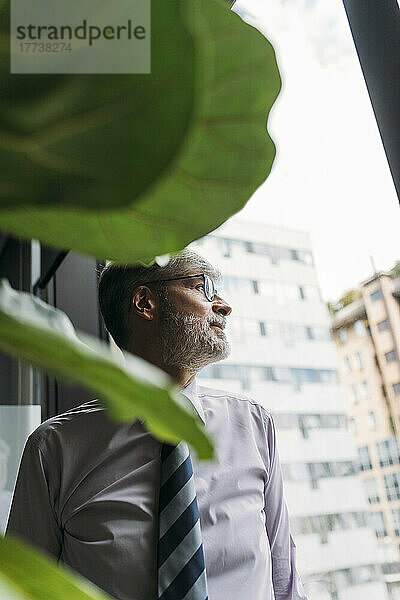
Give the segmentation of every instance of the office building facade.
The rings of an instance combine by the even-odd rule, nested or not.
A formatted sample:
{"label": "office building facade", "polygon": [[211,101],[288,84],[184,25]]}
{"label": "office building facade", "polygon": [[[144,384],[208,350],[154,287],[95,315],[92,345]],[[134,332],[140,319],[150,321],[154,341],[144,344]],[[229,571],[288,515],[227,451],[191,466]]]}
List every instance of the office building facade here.
{"label": "office building facade", "polygon": [[379,562],[375,537],[366,519],[366,499],[358,471],[356,449],[347,425],[344,395],[338,381],[336,351],[330,335],[328,311],[321,297],[308,234],[279,227],[245,223],[233,219],[217,231],[194,244],[194,248],[219,267],[223,274],[221,293],[233,307],[228,331],[232,344],[232,352],[228,359],[204,369],[200,375],[203,384],[247,394],[257,400],[274,415],[293,535],[297,546],[298,567],[311,600],[370,600],[388,598]]}
{"label": "office building facade", "polygon": [[336,345],[339,363],[339,376],[347,395],[347,413],[357,446],[362,479],[369,505],[369,519],[375,530],[382,556],[387,558],[386,577],[391,587],[398,590],[400,575],[400,399],[400,277],[381,272],[361,283],[360,290],[362,297],[337,311],[332,320],[332,336]]}

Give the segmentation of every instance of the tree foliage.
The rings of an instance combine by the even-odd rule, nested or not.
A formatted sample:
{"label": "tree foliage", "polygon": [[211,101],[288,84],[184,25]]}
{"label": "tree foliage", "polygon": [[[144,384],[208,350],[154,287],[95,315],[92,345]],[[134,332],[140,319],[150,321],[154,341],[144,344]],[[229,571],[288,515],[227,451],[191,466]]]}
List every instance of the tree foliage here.
{"label": "tree foliage", "polygon": [[327,303],[329,311],[332,315],[336,314],[340,310],[346,306],[361,298],[362,298],[362,291],[359,289],[351,289],[346,291],[336,303],[329,302]]}

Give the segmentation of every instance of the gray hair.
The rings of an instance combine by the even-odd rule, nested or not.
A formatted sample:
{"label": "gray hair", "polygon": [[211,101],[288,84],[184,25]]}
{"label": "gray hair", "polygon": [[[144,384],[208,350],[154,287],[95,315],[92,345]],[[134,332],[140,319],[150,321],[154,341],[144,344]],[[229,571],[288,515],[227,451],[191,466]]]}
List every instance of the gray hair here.
{"label": "gray hair", "polygon": [[[107,329],[119,347],[125,350],[131,333],[129,329],[129,315],[133,293],[136,288],[147,283],[198,273],[204,273],[208,275],[216,282],[221,276],[220,272],[198,253],[192,249],[186,248],[181,252],[172,256],[166,265],[162,266],[155,262],[151,266],[147,267],[141,264],[133,265],[110,263],[103,268],[100,274],[98,286],[99,302],[101,312]],[[160,282],[152,285],[152,289],[159,295],[166,295],[166,285]]]}

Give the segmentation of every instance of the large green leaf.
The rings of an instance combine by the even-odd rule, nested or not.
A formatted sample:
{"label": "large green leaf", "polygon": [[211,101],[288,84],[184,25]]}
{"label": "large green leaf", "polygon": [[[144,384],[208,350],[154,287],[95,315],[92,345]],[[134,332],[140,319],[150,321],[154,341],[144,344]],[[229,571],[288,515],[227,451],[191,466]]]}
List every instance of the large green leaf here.
{"label": "large green leaf", "polygon": [[58,567],[54,562],[35,550],[9,537],[5,538],[0,536],[0,600],[110,600],[112,599],[93,584],[63,567]]}
{"label": "large green leaf", "polygon": [[[192,104],[186,114],[188,121],[183,140],[173,158],[151,185],[141,192],[130,206],[97,210],[69,207],[65,198],[55,194],[52,207],[0,211],[0,229],[28,238],[34,237],[49,245],[77,250],[90,255],[124,262],[149,261],[155,256],[178,250],[217,227],[233,214],[241,209],[255,189],[265,180],[271,168],[276,150],[266,131],[267,115],[280,89],[280,80],[273,49],[269,43],[258,31],[246,24],[222,2],[213,0],[167,0],[178,9],[180,21],[191,34],[195,57]],[[160,120],[173,120],[180,115],[181,107],[160,113],[154,104],[154,126],[145,131],[156,146],[164,144],[163,134],[158,125]],[[120,151],[127,155],[139,153],[140,164],[155,160],[150,150],[143,155],[137,146],[123,144]],[[120,204],[122,178],[109,195],[110,204]],[[135,125],[138,129],[147,126],[138,112]],[[153,36],[153,48],[159,57],[159,40]],[[175,22],[168,21],[171,35],[175,35]],[[22,202],[25,192],[14,181]],[[83,206],[85,202],[77,193],[74,200]],[[13,164],[7,162],[7,169],[13,173]]]}
{"label": "large green leaf", "polygon": [[162,440],[174,442],[184,439],[194,447],[199,458],[213,458],[213,447],[205,432],[201,421],[187,399],[182,396],[164,372],[143,360],[126,353],[123,361],[116,357],[107,344],[83,334],[77,335],[69,318],[63,313],[30,294],[13,290],[4,278],[0,283],[0,347],[9,352],[51,372],[60,378],[78,381],[94,391],[106,406],[112,417],[122,421],[140,418],[151,432]]}
{"label": "large green leaf", "polygon": [[[194,54],[193,42],[181,15],[178,0],[152,0],[152,38],[157,41],[152,48],[152,75],[84,75],[79,74],[33,75],[10,74],[9,49],[0,53],[2,88],[0,100],[0,206],[18,207],[22,205],[83,206],[91,208],[112,207],[130,204],[158,177],[175,155],[185,134],[193,104]],[[130,0],[109,0],[114,17]],[[3,31],[9,29],[8,1],[0,12]]]}

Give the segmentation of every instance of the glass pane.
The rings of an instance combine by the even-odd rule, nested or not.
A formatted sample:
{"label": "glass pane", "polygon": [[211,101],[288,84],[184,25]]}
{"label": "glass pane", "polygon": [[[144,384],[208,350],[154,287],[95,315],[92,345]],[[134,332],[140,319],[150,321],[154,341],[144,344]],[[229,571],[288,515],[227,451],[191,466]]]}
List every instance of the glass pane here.
{"label": "glass pane", "polygon": [[41,407],[37,405],[14,406],[10,405],[2,405],[0,408],[0,533],[4,533],[11,501],[12,494],[15,483],[22,451],[27,438],[32,431],[40,424],[41,418]]}

